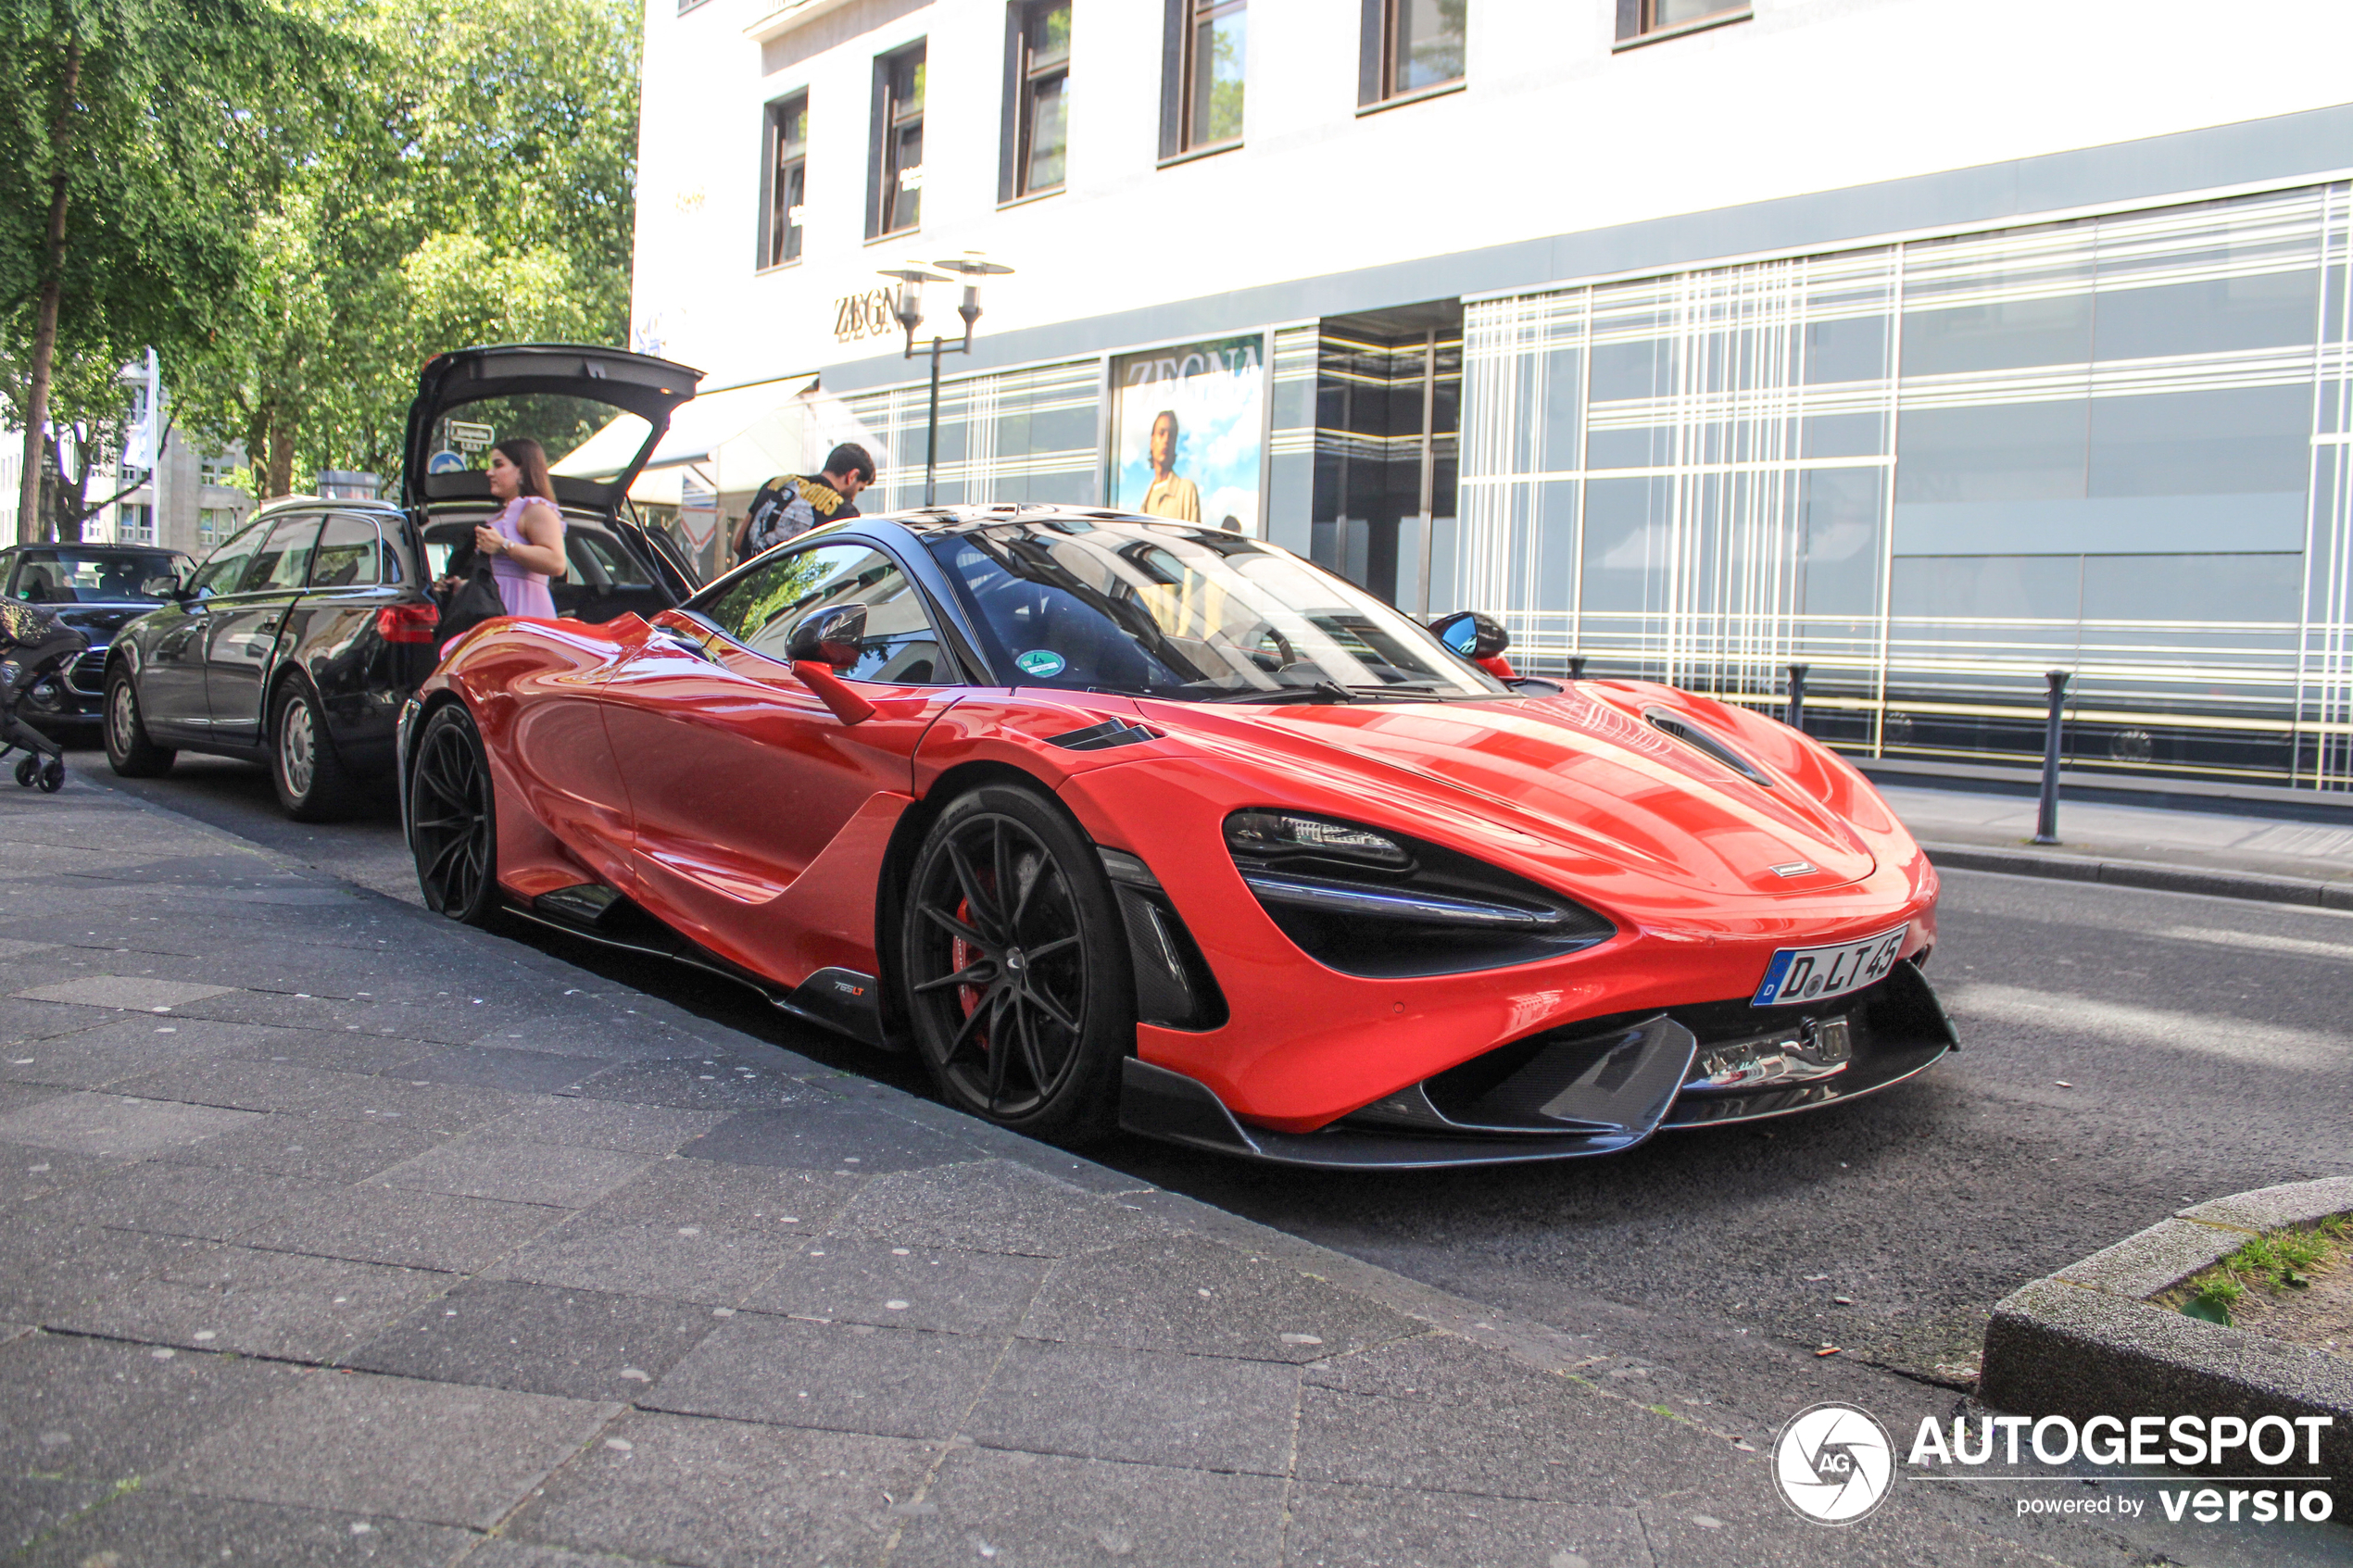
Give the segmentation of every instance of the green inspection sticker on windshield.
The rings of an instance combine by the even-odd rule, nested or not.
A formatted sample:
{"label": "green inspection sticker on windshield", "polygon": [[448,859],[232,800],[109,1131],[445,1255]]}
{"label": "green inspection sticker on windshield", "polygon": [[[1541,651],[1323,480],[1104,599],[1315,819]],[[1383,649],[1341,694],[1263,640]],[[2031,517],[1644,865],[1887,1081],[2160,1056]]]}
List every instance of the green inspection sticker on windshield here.
{"label": "green inspection sticker on windshield", "polygon": [[1053,677],[1063,672],[1066,667],[1066,662],[1061,655],[1047,649],[1033,649],[1019,653],[1014,661],[1017,667],[1026,674],[1042,679]]}

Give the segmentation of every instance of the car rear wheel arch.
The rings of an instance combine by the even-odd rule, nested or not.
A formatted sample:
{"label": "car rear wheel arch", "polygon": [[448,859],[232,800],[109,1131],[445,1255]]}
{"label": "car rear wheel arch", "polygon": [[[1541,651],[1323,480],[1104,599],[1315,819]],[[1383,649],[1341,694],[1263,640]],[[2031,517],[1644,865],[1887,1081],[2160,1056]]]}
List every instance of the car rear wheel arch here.
{"label": "car rear wheel arch", "polygon": [[[335,743],[324,703],[308,676],[297,668],[287,668],[274,678],[262,710],[267,725],[262,738],[273,784],[284,809],[296,821],[319,822],[336,820],[353,805],[359,787]],[[309,710],[311,783],[299,791],[289,779],[286,759],[279,754],[290,707],[296,703],[306,703]]]}

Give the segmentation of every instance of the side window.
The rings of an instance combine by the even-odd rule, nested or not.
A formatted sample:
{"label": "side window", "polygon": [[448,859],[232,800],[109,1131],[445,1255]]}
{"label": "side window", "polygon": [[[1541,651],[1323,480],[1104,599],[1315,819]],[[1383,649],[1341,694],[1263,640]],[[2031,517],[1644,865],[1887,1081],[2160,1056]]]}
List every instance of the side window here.
{"label": "side window", "polygon": [[346,515],[332,516],[323,528],[310,563],[309,586],[315,589],[373,585],[379,582],[381,549],[377,526],[368,519]]}
{"label": "side window", "polygon": [[53,601],[62,596],[57,591],[61,584],[61,575],[57,567],[55,555],[25,555],[16,558],[15,579],[11,591],[13,596],[33,603]]}
{"label": "side window", "polygon": [[952,679],[918,591],[890,558],[864,545],[836,545],[789,552],[769,561],[697,607],[700,613],[749,649],[779,661],[786,661],[793,631],[811,616],[840,605],[859,602],[867,608],[866,632],[858,663],[840,673],[850,679],[918,685],[947,684]]}
{"label": "side window", "polygon": [[248,562],[262,541],[269,525],[258,523],[249,527],[220,546],[198,570],[192,580],[191,590],[195,596],[206,597],[237,591]]}
{"label": "side window", "polygon": [[242,591],[252,592],[274,589],[297,589],[304,585],[309,558],[321,520],[314,514],[288,516],[275,522],[263,547],[255,556],[242,582]]}

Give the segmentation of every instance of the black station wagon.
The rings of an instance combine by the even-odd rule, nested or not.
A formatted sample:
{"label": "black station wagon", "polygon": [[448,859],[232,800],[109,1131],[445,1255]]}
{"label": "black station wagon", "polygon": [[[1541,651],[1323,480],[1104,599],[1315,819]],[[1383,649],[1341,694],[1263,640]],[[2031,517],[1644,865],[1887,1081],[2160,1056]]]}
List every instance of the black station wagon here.
{"label": "black station wagon", "polygon": [[553,450],[624,415],[644,422],[647,434],[635,462],[610,482],[555,475],[556,497],[567,523],[568,576],[549,585],[559,614],[598,622],[631,611],[648,615],[682,601],[697,586],[695,572],[666,538],[623,515],[629,484],[666,428],[671,410],[692,396],[700,372],[648,357],[588,346],[507,345],[444,354],[426,366],[409,418],[400,503],[293,497],[271,504],[192,571],[164,606],[120,628],[105,662],[104,733],[110,765],[123,776],[158,776],[182,749],[266,762],[283,807],[299,821],[329,820],[391,776],[399,709],[436,662],[438,609],[430,589],[453,549],[496,509],[485,473],[443,447],[451,428],[536,436]]}

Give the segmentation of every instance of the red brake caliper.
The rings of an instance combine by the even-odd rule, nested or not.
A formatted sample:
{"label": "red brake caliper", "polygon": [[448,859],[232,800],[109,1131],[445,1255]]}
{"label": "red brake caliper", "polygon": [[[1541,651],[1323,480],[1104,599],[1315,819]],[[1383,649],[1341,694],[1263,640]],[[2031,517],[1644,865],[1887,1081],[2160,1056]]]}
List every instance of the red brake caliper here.
{"label": "red brake caliper", "polygon": [[[960,972],[973,961],[975,950],[970,942],[960,936],[952,936],[950,947],[950,973]],[[986,994],[986,986],[968,984],[958,987],[957,996],[964,1017],[969,1019]],[[960,900],[954,917],[961,922],[970,926],[969,900]],[[988,1047],[985,1024],[976,1037],[984,1051]]]}

